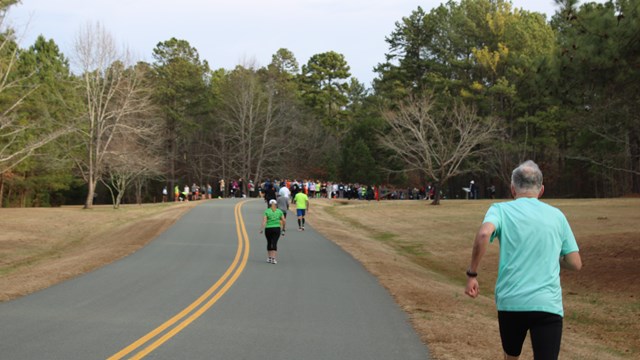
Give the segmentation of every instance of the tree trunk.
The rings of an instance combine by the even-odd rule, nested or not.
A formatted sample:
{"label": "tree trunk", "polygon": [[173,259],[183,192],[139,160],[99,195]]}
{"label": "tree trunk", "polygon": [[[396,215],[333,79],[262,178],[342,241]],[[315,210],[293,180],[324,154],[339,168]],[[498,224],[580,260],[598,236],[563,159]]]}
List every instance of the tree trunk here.
{"label": "tree trunk", "polygon": [[631,177],[631,193],[640,193],[640,138],[636,133],[632,133],[630,137],[630,149]]}
{"label": "tree trunk", "polygon": [[4,193],[4,173],[0,173],[0,208],[4,207],[3,197]]}
{"label": "tree trunk", "polygon": [[26,189],[22,189],[20,193],[20,206],[21,208],[25,208],[26,206],[26,199],[27,191]]}
{"label": "tree trunk", "polygon": [[103,184],[108,190],[112,200],[112,205],[114,209],[117,209],[116,205],[116,196],[111,186],[103,180],[100,181],[103,183]]}
{"label": "tree trunk", "polygon": [[119,209],[119,207],[122,201],[123,195],[124,197],[124,192],[121,191],[120,190],[116,196],[114,204],[114,209]]}
{"label": "tree trunk", "polygon": [[93,202],[95,193],[95,189],[97,181],[97,180],[93,179],[93,176],[91,176],[91,180],[88,183],[88,193],[85,201],[84,208],[85,209],[91,209],[93,205]]}
{"label": "tree trunk", "polygon": [[[144,183],[141,179],[137,179],[139,180],[136,180],[136,202],[138,205],[142,205],[142,188],[144,184]],[[155,196],[154,194],[154,198],[155,200]]]}
{"label": "tree trunk", "polygon": [[431,201],[431,205],[440,205],[440,184],[436,182],[433,183],[434,193],[434,198],[432,202]]}
{"label": "tree trunk", "polygon": [[11,205],[11,203],[13,191],[13,187],[10,183],[9,185],[8,192],[7,194],[8,204],[7,204],[9,208]]}
{"label": "tree trunk", "polygon": [[175,167],[176,149],[175,137],[174,139],[172,129],[169,136],[171,137],[170,142],[170,152],[169,156],[170,160],[170,190],[171,188],[170,196],[171,201],[175,201],[175,195],[173,190],[176,184],[176,178],[175,174],[176,172]]}
{"label": "tree trunk", "polygon": [[122,203],[122,199],[124,198],[129,182],[130,184],[129,179],[125,176],[121,176],[117,178],[117,179],[114,183],[117,194],[114,203],[114,207],[115,209],[119,209],[119,207]]}

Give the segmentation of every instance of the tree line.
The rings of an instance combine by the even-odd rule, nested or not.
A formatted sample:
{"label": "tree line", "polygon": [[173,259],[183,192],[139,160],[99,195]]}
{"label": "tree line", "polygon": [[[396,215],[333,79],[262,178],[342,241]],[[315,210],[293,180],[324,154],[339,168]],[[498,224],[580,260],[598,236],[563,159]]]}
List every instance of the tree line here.
{"label": "tree line", "polygon": [[[76,35],[68,58],[53,41],[41,35],[30,48],[19,48],[14,30],[3,25],[0,37],[0,205],[5,206],[44,206],[80,202],[90,209],[100,188],[116,207],[123,201],[150,202],[164,185],[217,183],[219,179],[247,179],[258,183],[265,178],[319,178],[348,183],[379,184],[399,187],[433,185],[452,198],[471,177],[497,186],[506,197],[511,169],[524,159],[533,159],[543,167],[548,195],[570,197],[608,197],[640,192],[640,102],[638,96],[640,57],[640,0],[619,0],[578,5],[577,0],[557,0],[557,12],[548,20],[541,14],[514,8],[508,0],[464,0],[446,2],[428,12],[420,7],[396,22],[394,31],[386,37],[388,51],[374,70],[377,74],[370,89],[352,76],[344,55],[333,51],[315,54],[302,67],[292,52],[282,47],[267,66],[244,62],[233,69],[212,69],[187,40],[172,38],[158,43],[152,51],[152,62],[139,62],[99,24],[86,24]],[[7,11],[16,1],[4,1],[0,7],[0,26],[5,23]]]}

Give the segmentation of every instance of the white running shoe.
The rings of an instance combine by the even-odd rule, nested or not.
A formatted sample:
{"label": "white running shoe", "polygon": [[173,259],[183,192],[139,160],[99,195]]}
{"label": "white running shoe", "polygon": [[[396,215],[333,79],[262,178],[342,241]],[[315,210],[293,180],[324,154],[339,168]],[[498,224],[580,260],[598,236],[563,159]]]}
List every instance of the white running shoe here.
{"label": "white running shoe", "polygon": [[277,260],[274,258],[272,258],[272,262],[270,263],[274,264],[277,264]]}
{"label": "white running shoe", "polygon": [[267,260],[268,263],[272,263],[273,260],[270,256]]}

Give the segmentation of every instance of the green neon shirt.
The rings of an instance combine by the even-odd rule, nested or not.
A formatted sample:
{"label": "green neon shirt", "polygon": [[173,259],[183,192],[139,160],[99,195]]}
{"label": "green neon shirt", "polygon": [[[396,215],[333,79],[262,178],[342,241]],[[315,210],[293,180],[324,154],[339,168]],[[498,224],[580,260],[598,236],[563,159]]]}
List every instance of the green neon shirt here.
{"label": "green neon shirt", "polygon": [[296,205],[296,208],[299,209],[304,210],[302,209],[307,209],[308,200],[308,196],[302,192],[298,192],[294,198],[294,201]]}
{"label": "green neon shirt", "polygon": [[264,215],[267,219],[266,223],[265,228],[273,228],[280,227],[280,220],[283,216],[283,212],[279,209],[273,210],[270,208],[265,210]]}

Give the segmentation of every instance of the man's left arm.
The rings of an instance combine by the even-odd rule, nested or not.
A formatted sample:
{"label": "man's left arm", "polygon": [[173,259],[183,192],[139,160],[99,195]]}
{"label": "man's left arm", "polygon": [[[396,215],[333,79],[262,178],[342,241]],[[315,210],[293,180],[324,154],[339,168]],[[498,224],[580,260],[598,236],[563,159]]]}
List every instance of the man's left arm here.
{"label": "man's left arm", "polygon": [[573,270],[577,271],[581,269],[582,265],[581,257],[579,253],[579,249],[574,235],[568,222],[565,217],[564,226],[564,238],[562,246],[560,261],[560,266],[564,269]]}
{"label": "man's left arm", "polygon": [[578,251],[577,251],[566,254],[566,255],[561,257],[560,260],[560,264],[561,268],[571,270],[579,271],[582,267],[582,263],[580,255]]}

